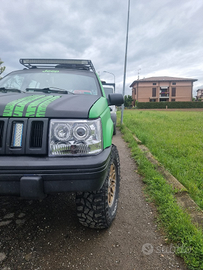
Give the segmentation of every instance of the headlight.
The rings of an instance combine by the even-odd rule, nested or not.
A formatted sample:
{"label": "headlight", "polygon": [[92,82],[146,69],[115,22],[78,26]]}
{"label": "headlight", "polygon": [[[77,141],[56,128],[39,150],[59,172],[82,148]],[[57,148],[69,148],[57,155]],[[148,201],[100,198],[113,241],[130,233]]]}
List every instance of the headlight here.
{"label": "headlight", "polygon": [[96,154],[102,151],[102,134],[101,121],[100,119],[92,120],[66,120],[54,119],[50,121],[49,140],[49,156],[57,156],[80,155],[85,155]]}
{"label": "headlight", "polygon": [[90,136],[91,132],[89,125],[85,124],[76,124],[76,125],[73,129],[73,136],[79,141],[83,141],[85,140]]}
{"label": "headlight", "polygon": [[54,128],[54,136],[57,140],[62,141],[66,141],[70,138],[71,134],[70,131],[71,133],[71,127],[67,124],[57,124]]}

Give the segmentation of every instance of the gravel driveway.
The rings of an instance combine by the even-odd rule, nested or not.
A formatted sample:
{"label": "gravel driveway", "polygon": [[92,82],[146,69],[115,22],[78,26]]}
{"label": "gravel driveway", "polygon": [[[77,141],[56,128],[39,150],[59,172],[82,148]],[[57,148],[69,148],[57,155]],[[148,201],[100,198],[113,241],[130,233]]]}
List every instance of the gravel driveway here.
{"label": "gravel driveway", "polygon": [[155,215],[154,208],[146,202],[142,191],[143,185],[141,177],[135,173],[136,167],[134,162],[130,156],[130,151],[122,139],[119,130],[113,140],[118,147],[121,163],[121,174],[122,178],[119,204],[117,216],[111,227],[107,230],[103,230],[99,231],[86,228],[79,224],[77,220],[74,199],[74,194],[66,194],[50,196],[42,201],[25,201],[18,198],[12,198],[0,197],[0,270],[17,270],[21,269],[26,270],[51,269],[55,270],[72,269],[89,269],[93,270],[100,269],[106,270],[110,269],[131,270],[150,270],[187,269],[182,260],[173,254],[175,247],[171,245],[165,245],[164,237],[158,229],[155,220]]}

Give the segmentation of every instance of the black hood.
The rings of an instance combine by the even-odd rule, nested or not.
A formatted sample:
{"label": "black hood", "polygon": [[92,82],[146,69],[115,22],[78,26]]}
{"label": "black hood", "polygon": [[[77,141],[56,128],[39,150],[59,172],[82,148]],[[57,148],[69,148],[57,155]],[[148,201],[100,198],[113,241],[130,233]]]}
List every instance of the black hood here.
{"label": "black hood", "polygon": [[65,95],[57,94],[52,95],[48,94],[40,93],[34,94],[4,93],[0,93],[0,117],[36,117],[59,118],[77,118],[88,119],[89,111],[93,105],[99,98],[99,96],[91,95],[75,95],[69,94]]}

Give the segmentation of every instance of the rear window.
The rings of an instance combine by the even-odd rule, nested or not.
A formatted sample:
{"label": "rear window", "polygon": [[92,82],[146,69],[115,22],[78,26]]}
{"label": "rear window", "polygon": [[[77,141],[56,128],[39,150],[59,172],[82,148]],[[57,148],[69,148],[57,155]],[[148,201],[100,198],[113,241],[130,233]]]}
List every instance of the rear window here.
{"label": "rear window", "polygon": [[113,87],[111,87],[103,86],[104,92],[105,90],[106,97],[108,97],[108,95],[114,93],[114,91]]}

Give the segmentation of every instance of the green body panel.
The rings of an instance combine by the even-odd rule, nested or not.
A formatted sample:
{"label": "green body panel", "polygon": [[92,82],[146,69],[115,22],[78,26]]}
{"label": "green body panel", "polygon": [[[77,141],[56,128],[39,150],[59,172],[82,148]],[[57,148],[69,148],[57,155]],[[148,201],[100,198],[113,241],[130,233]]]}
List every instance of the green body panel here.
{"label": "green body panel", "polygon": [[90,110],[89,114],[89,118],[93,118],[94,119],[100,117],[101,119],[102,124],[103,140],[103,145],[104,149],[112,144],[113,127],[113,123],[111,119],[110,110],[107,101],[105,97],[101,97],[92,107]]}
{"label": "green body panel", "polygon": [[103,144],[104,150],[107,147],[111,146],[112,142],[113,130],[113,122],[111,118],[109,107],[107,107],[105,111],[102,113],[101,118],[102,125],[103,137]]}
{"label": "green body panel", "polygon": [[101,115],[108,106],[106,98],[102,97],[98,99],[90,109],[89,114],[89,118],[95,118],[93,119],[100,117]]}

